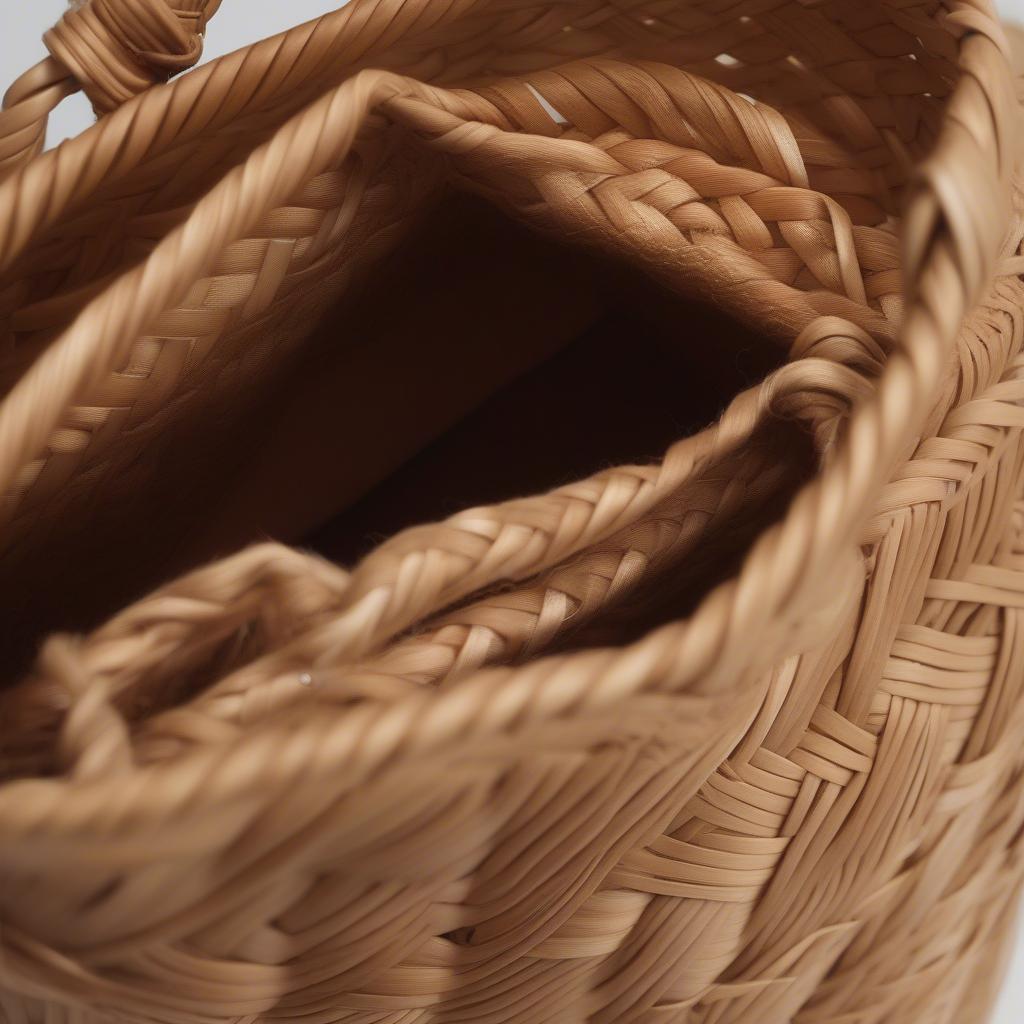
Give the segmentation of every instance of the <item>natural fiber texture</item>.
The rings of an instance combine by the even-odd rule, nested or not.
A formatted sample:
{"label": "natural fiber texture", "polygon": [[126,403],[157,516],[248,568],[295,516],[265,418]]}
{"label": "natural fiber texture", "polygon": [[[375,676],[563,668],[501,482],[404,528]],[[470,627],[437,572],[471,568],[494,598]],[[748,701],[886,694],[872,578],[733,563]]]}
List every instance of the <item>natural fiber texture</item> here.
{"label": "natural fiber texture", "polygon": [[[179,576],[84,636],[51,635],[31,671],[0,694],[0,1016],[11,1022],[655,1022],[867,1024],[985,1020],[1024,875],[1024,494],[1024,206],[1013,188],[1019,115],[1004,37],[987,3],[694,2],[365,1],[144,92],[146,84],[195,60],[211,5],[91,0],[47,37],[52,57],[15,84],[0,116],[0,226],[2,590],[9,621],[54,599],[79,576],[163,575],[209,555],[218,507],[179,521],[191,474],[225,472],[225,424],[241,423],[336,302],[350,300],[449,190],[471,191],[538,231],[638,268],[671,292],[709,300],[789,355],[776,371],[730,400],[717,423],[675,443],[655,465],[612,467],[544,494],[476,508],[396,534],[347,571],[293,547],[261,543]],[[39,154],[48,110],[79,85],[108,117],[55,152]],[[206,433],[179,461],[167,456],[190,425]],[[679,326],[680,346],[722,345]],[[367,380],[348,380],[340,400],[357,404]],[[308,521],[333,514],[310,497]]]}

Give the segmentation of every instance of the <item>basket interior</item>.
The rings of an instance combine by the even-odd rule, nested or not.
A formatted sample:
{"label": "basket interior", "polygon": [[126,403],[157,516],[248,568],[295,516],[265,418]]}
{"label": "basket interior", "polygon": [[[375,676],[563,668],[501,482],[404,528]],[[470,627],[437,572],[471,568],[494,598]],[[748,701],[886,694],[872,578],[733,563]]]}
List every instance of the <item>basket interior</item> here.
{"label": "basket interior", "polygon": [[[324,311],[294,358],[274,368],[272,382],[254,377],[255,400],[172,421],[140,451],[123,442],[131,490],[118,481],[115,501],[94,494],[79,519],[53,517],[22,551],[20,601],[4,623],[4,664],[22,664],[49,630],[88,630],[149,589],[203,561],[268,537],[300,544],[343,564],[355,562],[383,539],[410,525],[442,518],[463,508],[540,492],[622,463],[651,463],[673,442],[712,423],[730,399],[786,359],[779,343],[709,305],[671,293],[635,268],[537,236],[482,200],[452,193],[367,280]],[[784,472],[764,500],[777,511],[815,463],[809,440],[800,428],[781,426],[772,443]],[[743,547],[745,536],[739,524],[708,547],[719,575]]]}

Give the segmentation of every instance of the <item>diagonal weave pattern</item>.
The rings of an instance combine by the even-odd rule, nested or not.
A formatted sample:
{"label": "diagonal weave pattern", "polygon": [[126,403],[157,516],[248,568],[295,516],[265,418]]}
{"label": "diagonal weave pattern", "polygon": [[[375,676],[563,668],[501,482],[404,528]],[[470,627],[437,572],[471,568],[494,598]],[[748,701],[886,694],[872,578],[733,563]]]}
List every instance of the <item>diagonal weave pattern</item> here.
{"label": "diagonal weave pattern", "polygon": [[[983,1020],[1024,870],[1024,631],[1024,302],[1021,200],[1008,189],[1018,112],[991,11],[976,5],[745,4],[724,16],[713,3],[525,4],[359,4],[133,101],[64,152],[28,163],[0,188],[23,212],[0,229],[8,395],[0,409],[4,563],[34,556],[61,522],[118,493],[120,470],[149,439],[218,402],[257,356],[304,340],[289,308],[344,293],[446,185],[476,191],[527,223],[638,264],[673,289],[701,293],[789,345],[789,361],[654,465],[615,467],[547,494],[476,509],[396,535],[348,572],[285,546],[259,545],[167,584],[84,638],[51,637],[30,677],[0,694],[0,1015],[13,1022],[415,1021],[879,1024]],[[263,143],[230,163],[205,135],[227,117],[263,119]],[[256,99],[243,67],[304,53],[280,99]],[[89,236],[91,202],[123,214],[88,272],[71,270]],[[737,571],[705,591],[700,559],[719,557],[722,533],[743,538]],[[159,169],[195,150],[198,181],[161,192]],[[205,88],[219,101],[203,125],[165,127],[173,109],[201,110]],[[341,53],[354,71],[368,52],[381,67],[334,81],[316,70]],[[689,594],[687,613],[645,617],[675,587]],[[304,80],[323,96],[289,119]],[[766,525],[763,507],[782,496],[785,514]]]}

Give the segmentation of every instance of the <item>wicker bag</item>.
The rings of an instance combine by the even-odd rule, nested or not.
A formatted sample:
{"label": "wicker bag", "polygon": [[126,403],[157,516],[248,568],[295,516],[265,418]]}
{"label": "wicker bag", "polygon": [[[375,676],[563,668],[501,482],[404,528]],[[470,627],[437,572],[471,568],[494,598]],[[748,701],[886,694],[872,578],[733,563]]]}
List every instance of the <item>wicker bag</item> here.
{"label": "wicker bag", "polygon": [[[986,0],[560,0],[356,0],[333,14],[159,84],[196,60],[214,0],[85,0],[45,37],[51,56],[14,83],[0,112],[0,651],[0,1018],[7,1024],[550,1022],[926,1024],[983,1021],[997,987],[1024,870],[1024,302],[1021,204],[1011,186],[1019,115],[1003,35]],[[103,116],[82,136],[41,152],[48,110],[79,87]]]}

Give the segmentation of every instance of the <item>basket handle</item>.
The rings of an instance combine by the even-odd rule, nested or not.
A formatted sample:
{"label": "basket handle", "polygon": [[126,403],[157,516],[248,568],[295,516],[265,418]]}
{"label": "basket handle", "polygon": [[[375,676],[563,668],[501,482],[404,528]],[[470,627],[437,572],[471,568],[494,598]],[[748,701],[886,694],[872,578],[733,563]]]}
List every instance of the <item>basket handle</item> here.
{"label": "basket handle", "polygon": [[218,9],[222,0],[71,0],[73,5],[42,38],[50,54],[20,77],[7,90],[0,106],[0,181],[43,150],[49,113],[66,97],[82,89],[99,115],[109,113],[127,100],[195,64],[201,56],[205,26]]}

